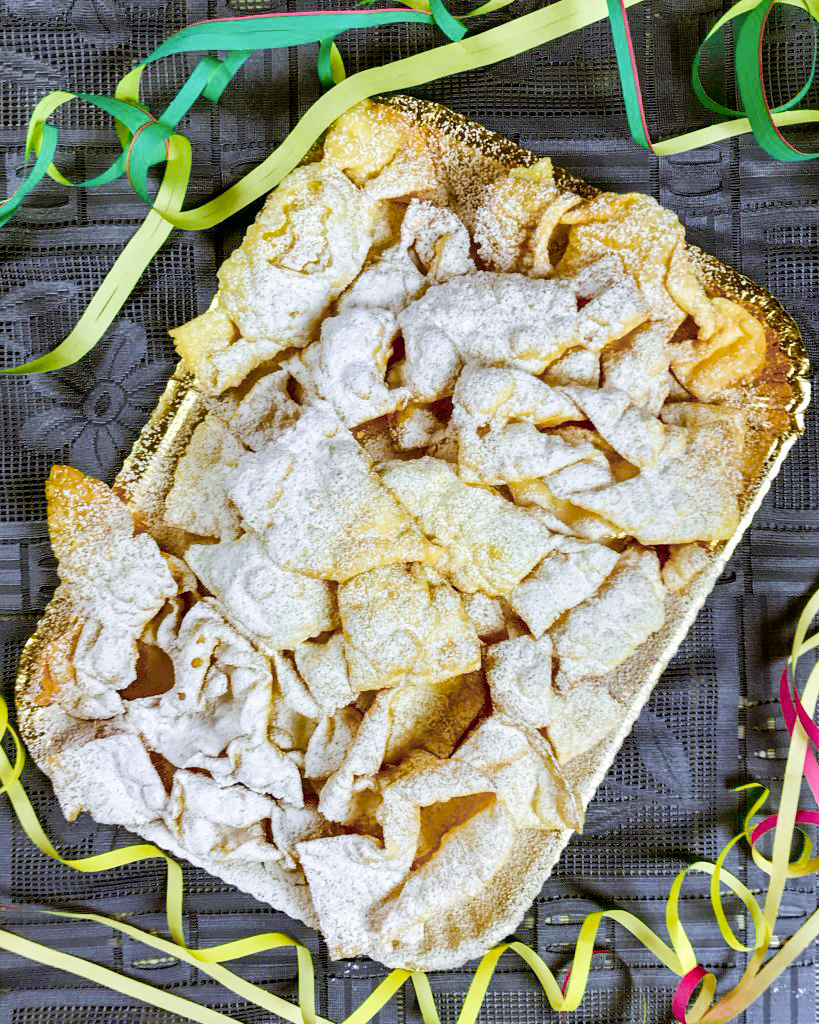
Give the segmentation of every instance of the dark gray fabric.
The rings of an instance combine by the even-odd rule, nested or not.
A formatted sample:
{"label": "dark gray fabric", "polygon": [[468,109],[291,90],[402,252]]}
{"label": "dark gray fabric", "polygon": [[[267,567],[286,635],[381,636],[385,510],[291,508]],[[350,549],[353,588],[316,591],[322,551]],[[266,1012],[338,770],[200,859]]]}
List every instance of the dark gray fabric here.
{"label": "dark gray fabric", "polygon": [[[664,900],[674,873],[696,856],[713,859],[737,827],[739,804],[729,787],[750,778],[777,783],[786,739],[774,701],[775,680],[803,598],[819,581],[819,437],[812,413],[807,431],[589,809],[585,834],[576,838],[516,934],[557,966],[565,964],[584,914],[616,901],[661,929]],[[601,186],[648,191],[681,215],[694,241],[771,289],[799,321],[813,355],[817,357],[816,298],[819,282],[819,175],[814,164],[775,164],[746,139],[657,162],[628,140],[607,28],[600,25],[507,63],[417,90],[485,123]],[[175,362],[166,330],[205,309],[214,286],[214,269],[242,232],[251,212],[205,235],[176,234],[156,260],[97,350],[79,366],[58,374],[0,380],[0,624],[3,676],[10,699],[17,654],[54,587],[54,566],[44,525],[43,481],[52,462],[66,461],[110,481]],[[38,97],[57,86],[110,94],[117,78],[166,36],[191,22],[232,12],[216,0],[118,3],[114,0],[10,0],[0,6],[4,71],[0,84],[0,193],[13,191],[22,165],[23,126]],[[52,347],[74,323],[100,279],[145,212],[123,183],[90,193],[43,186],[0,237],[0,359],[10,364]],[[251,1023],[270,1016],[238,1003],[205,977],[93,925],[37,917],[26,903],[125,914],[140,927],[162,929],[162,872],[158,865],[136,865],[98,876],[78,874],[45,858],[27,842],[0,798],[0,903],[0,925],[206,1003]],[[197,154],[190,198],[201,202],[258,163],[317,94],[313,50],[256,57],[218,107],[201,104],[185,124]],[[385,973],[369,961],[330,962],[316,935],[197,870],[187,869],[190,943],[213,944],[263,929],[287,931],[307,943],[317,957],[319,1010],[335,1021],[347,1015]],[[709,120],[686,89],[696,41],[724,7],[713,0],[653,0],[631,14],[650,116],[657,137],[701,126]],[[171,1018],[53,971],[0,953],[0,1024],[157,1024]],[[593,1024],[632,1022],[669,1022],[673,978],[625,933],[607,924],[598,943],[611,953],[595,958],[589,994],[573,1020]],[[123,829],[64,822],[46,780],[29,765],[24,780],[47,831],[67,856],[87,855],[130,841]],[[557,1020],[520,962],[504,958],[481,1019],[486,1024],[531,1024]],[[815,1020],[814,955],[809,951],[743,1019],[746,1024],[809,1024]],[[71,106],[62,113],[63,167],[70,176],[87,177],[114,155],[113,136],[102,117]],[[718,973],[722,990],[738,979],[744,958],[723,947],[709,909],[705,879],[692,877],[682,910],[702,964]],[[415,25],[345,38],[341,45],[352,69],[412,53],[434,40],[431,30]],[[796,90],[810,38],[805,30],[786,36],[789,15],[773,22],[770,56],[782,65],[771,84],[782,98]],[[294,995],[293,955],[270,953],[242,963],[240,973],[286,996]],[[785,939],[817,905],[813,878],[789,884],[777,936]],[[468,969],[432,977],[443,1021],[453,1024],[471,975]],[[191,61],[173,59],[147,73],[145,96],[159,110]],[[409,992],[379,1015],[384,1024],[419,1019]],[[708,66],[711,80],[730,82],[719,54]],[[497,24],[533,5],[521,3],[486,20]],[[765,879],[745,865],[738,872],[757,891]],[[254,0],[235,0],[240,11],[266,9]],[[314,9],[314,0],[276,9]]]}

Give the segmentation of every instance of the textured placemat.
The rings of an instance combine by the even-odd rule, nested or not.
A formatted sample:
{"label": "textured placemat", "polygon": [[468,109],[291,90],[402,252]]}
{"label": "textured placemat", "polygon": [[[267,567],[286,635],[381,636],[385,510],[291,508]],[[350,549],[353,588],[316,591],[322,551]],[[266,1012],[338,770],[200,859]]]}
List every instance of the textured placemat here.
{"label": "textured placemat", "polygon": [[[712,860],[737,828],[738,803],[729,786],[746,779],[777,780],[786,740],[774,701],[774,683],[803,597],[819,583],[819,438],[814,414],[741,546],[588,810],[586,832],[572,842],[517,934],[556,967],[566,961],[584,915],[613,900],[659,927],[670,880],[694,855]],[[417,94],[445,103],[604,187],[645,190],[679,213],[694,241],[769,288],[799,321],[815,364],[819,365],[815,316],[819,291],[819,171],[811,164],[776,165],[745,139],[658,163],[628,141],[607,27],[601,24],[560,43],[492,68],[426,87]],[[52,592],[55,576],[44,521],[43,481],[52,462],[63,461],[110,481],[175,363],[166,331],[205,308],[213,291],[215,267],[239,239],[250,214],[204,236],[176,234],[159,256],[98,349],[79,366],[55,375],[0,380],[0,664],[9,698],[18,651]],[[22,126],[42,93],[63,86],[109,94],[119,76],[171,32],[193,21],[233,13],[225,4],[193,0],[124,4],[111,0],[14,0],[0,6],[4,74],[0,83],[0,195],[14,190],[22,164]],[[121,183],[89,194],[45,185],[0,236],[0,359],[11,364],[50,348],[65,335],[145,210]],[[191,201],[219,192],[260,160],[318,93],[312,52],[261,56],[248,67],[217,108],[205,103],[193,113],[188,131],[196,152]],[[25,839],[0,798],[0,903],[10,900],[128,915],[142,928],[161,928],[161,868],[138,865],[99,876],[79,875],[44,858]],[[319,1012],[336,1021],[352,1011],[385,972],[368,961],[331,962],[311,932],[192,868],[188,873],[191,944],[214,944],[260,929],[288,931],[317,956]],[[713,0],[652,1],[631,15],[650,115],[657,138],[707,123],[685,88],[697,39],[724,7]],[[178,1019],[0,953],[0,1024],[162,1024]],[[269,1014],[242,1006],[186,965],[154,958],[150,951],[93,925],[51,921],[19,911],[2,914],[4,927],[196,999],[250,1023],[270,1020]],[[627,935],[609,925],[600,938],[610,955],[595,957],[589,993],[573,1020],[587,1024],[638,1024],[646,1004],[649,1024],[669,1022],[673,978]],[[503,960],[480,1020],[486,1024],[539,1024],[558,1020],[519,961]],[[743,1019],[748,1024],[812,1024],[817,1019],[813,958],[805,955]],[[45,826],[64,854],[87,855],[130,840],[122,829],[64,822],[46,781],[30,766],[23,778]],[[738,978],[744,958],[725,949],[711,915],[705,879],[690,878],[682,910],[702,965],[717,972],[723,988]],[[413,25],[341,40],[350,70],[417,51],[435,39],[430,29]],[[66,154],[65,173],[85,178],[113,155],[106,124],[68,107],[61,115],[67,141],[83,145]],[[295,960],[273,952],[241,963],[238,971],[288,997],[295,995]],[[775,24],[772,44],[783,70],[773,86],[784,94],[795,90],[809,38],[781,33]],[[454,1024],[471,972],[467,969],[432,977],[443,1024]],[[818,904],[813,878],[790,883],[783,907],[785,938]],[[165,61],[148,72],[146,94],[161,105],[184,62]],[[384,1024],[418,1021],[411,994],[400,995],[377,1019]],[[756,893],[764,879],[752,868],[738,872]],[[235,0],[244,12],[271,8],[251,0]],[[274,9],[330,7],[304,0]],[[483,24],[500,23],[511,15],[501,11]],[[710,73],[728,79],[719,64]]]}

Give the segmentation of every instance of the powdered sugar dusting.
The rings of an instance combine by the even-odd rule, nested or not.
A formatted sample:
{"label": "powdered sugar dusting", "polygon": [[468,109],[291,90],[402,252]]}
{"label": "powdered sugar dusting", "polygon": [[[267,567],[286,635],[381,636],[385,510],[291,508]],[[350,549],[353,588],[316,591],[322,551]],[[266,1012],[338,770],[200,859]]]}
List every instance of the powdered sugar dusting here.
{"label": "powdered sugar dusting", "polygon": [[[48,721],[68,723],[63,761],[51,767],[68,814],[87,808],[102,820],[120,820],[323,929],[333,952],[413,965],[448,964],[510,927],[568,828],[580,824],[576,785],[587,799],[588,771],[630,713],[621,702],[680,603],[697,590],[713,544],[736,528],[742,482],[742,419],[724,386],[753,374],[754,328],[706,294],[689,263],[677,219],[643,196],[589,198],[556,184],[548,160],[506,171],[496,159],[471,151],[467,128],[451,150],[400,108],[363,103],[330,130],[323,155],[284,181],[221,273],[219,294],[210,310],[174,335],[211,413],[184,442],[158,536],[174,536],[175,559],[164,555],[101,484],[66,477],[50,496],[68,614],[32,672]],[[687,315],[700,336],[692,344],[672,341],[673,329]],[[710,389],[708,406],[693,400],[673,373],[691,388]],[[652,544],[669,545],[662,570]]]}

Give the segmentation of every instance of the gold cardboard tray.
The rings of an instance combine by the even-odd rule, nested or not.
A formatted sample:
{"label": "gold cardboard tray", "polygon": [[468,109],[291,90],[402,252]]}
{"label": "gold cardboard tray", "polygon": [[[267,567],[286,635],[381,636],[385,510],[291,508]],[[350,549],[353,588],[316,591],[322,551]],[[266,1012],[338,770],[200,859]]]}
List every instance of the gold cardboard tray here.
{"label": "gold cardboard tray", "polygon": [[[743,497],[741,522],[733,538],[714,549],[710,564],[684,596],[669,596],[666,623],[616,674],[615,684],[627,710],[620,728],[595,749],[570,763],[566,772],[585,804],[591,799],[661,675],[686,634],[751,521],[791,446],[803,430],[803,412],[809,400],[807,355],[796,324],[767,291],[697,248],[691,247],[696,272],[711,293],[723,295],[752,307],[767,326],[769,349],[765,373],[746,393],[753,426],[748,435],[756,466]],[[116,478],[115,488],[136,516],[168,551],[179,546],[179,537],[159,523],[176,462],[206,409],[190,375],[180,363]],[[433,924],[426,949],[399,948],[382,959],[391,966],[441,970],[458,966],[508,935],[516,927],[553,868],[573,832],[566,832],[540,833],[519,856],[509,876],[513,890],[491,933],[470,934],[469,923],[486,913],[480,897],[458,905],[459,938],[455,946],[443,943],[447,922],[442,922],[437,946]],[[493,179],[507,167],[535,162],[538,156],[441,106],[401,96],[383,100],[412,114],[429,129],[454,196],[453,205],[467,221],[483,183]],[[34,705],[28,671],[42,644],[66,614],[58,601],[51,601],[21,656],[17,681],[17,707],[21,733],[35,761],[48,774],[49,753],[60,747],[61,733],[46,709]],[[270,893],[260,875],[257,880],[227,863],[195,858],[147,825],[140,834],[285,912],[295,912]],[[558,169],[557,184],[589,197],[600,190]]]}

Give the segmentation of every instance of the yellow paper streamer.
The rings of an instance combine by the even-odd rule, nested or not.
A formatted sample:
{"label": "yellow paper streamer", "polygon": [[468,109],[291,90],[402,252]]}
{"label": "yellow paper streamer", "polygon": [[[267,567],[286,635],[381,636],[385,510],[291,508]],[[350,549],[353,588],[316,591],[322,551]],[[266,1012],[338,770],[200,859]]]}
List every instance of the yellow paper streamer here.
{"label": "yellow paper streamer", "polygon": [[144,271],[174,229],[168,218],[157,211],[161,207],[167,215],[180,210],[184,201],[191,169],[191,147],[187,139],[180,135],[176,135],[169,141],[170,155],[157,196],[155,208],[149,211],[144,221],[125,246],[75,326],[66,338],[52,351],[19,367],[9,369],[3,372],[15,374],[40,372],[71,365],[91,350],[113,321],[138,282]]}
{"label": "yellow paper streamer", "polygon": [[[47,372],[63,368],[77,361],[97,344],[170,231],[170,225],[189,230],[202,230],[216,225],[270,191],[292,170],[335,119],[356,103],[377,94],[405,90],[442,78],[495,64],[579,30],[608,16],[607,0],[557,0],[547,6],[492,29],[347,77],[339,49],[331,42],[328,53],[328,73],[335,85],[312,105],[290,133],[262,163],[219,196],[194,209],[182,211],[190,170],[190,147],[183,137],[175,134],[169,142],[163,182],[148,215],[106,277],[77,325],[56,349],[25,364],[0,370],[0,374]],[[722,122],[653,144],[653,152],[661,157],[679,154],[753,131],[745,117]],[[75,100],[74,93],[54,92],[36,106],[27,135],[26,156],[39,151],[47,118],[65,103]],[[139,90],[143,65],[128,73],[116,87],[115,97],[142,109]],[[774,112],[772,119],[778,127],[816,122],[819,115],[816,110]],[[513,0],[489,0],[464,16],[473,17],[507,6]],[[122,123],[114,122],[122,148],[127,152],[135,139]],[[429,11],[429,0],[399,0],[409,9]],[[52,163],[46,172],[63,186],[71,184]],[[782,0],[790,4],[813,11],[814,0]],[[635,6],[644,0],[624,0],[624,8]]]}
{"label": "yellow paper streamer", "polygon": [[[608,13],[605,0],[561,0],[498,28],[345,79],[339,51],[331,51],[332,73],[338,84],[315,103],[290,134],[265,161],[220,196],[196,209],[182,212],[191,166],[191,146],[181,134],[171,137],[163,180],[152,209],[119,257],[73,331],[54,352],[10,372],[33,372],[71,363],[93,348],[174,226],[195,230],[211,227],[268,192],[299,162],[323,131],[353,103],[381,92],[399,90],[503,60],[602,19]],[[750,823],[768,795],[755,800],[742,833],[731,841],[714,864],[696,862],[677,875],[668,897],[666,919],[670,945],[635,916],[619,909],[591,914],[581,927],[565,997],[554,974],[534,950],[516,941],[489,950],[476,971],[457,1022],[475,1024],[499,960],[508,950],[520,956],[538,978],[550,1007],[563,1012],[578,1008],[586,988],[598,929],[606,917],[630,932],[653,956],[681,978],[698,965],[679,913],[679,898],[686,875],[695,870],[712,876],[711,898],[717,925],[729,948],[753,953],[744,976],[736,987],[712,1007],[716,979],[706,973],[698,996],[686,1015],[687,1024],[714,1024],[731,1019],[754,1001],[819,934],[819,910],[764,964],[787,878],[816,871],[819,858],[812,859],[809,840],[793,863],[789,859],[808,739],[798,722],[792,737],[771,860],[751,848],[752,858],[771,877],[763,910],[747,888],[722,866],[740,839],[750,842]],[[24,761],[23,745],[9,724],[7,706],[0,697],[0,738],[7,732],[16,746],[13,765],[0,747],[0,781],[28,838],[46,855],[78,871],[103,871],[142,860],[162,858],[167,866],[166,910],[170,940],[105,916],[50,911],[57,916],[92,921],[192,965],[241,998],[294,1024],[331,1024],[315,1014],[313,964],[308,950],[286,935],[268,932],[207,949],[191,949],[184,943],[182,871],[177,862],[152,844],[139,844],[88,858],[63,859],[46,835],[19,780]],[[0,949],[68,972],[188,1019],[211,1024],[231,1018],[98,965],[0,930]],[[294,948],[297,955],[299,1006],[242,979],[222,964],[276,948]],[[440,1024],[428,979],[422,973],[392,971],[343,1024],[367,1024],[411,979],[425,1024]],[[658,155],[672,155],[751,131],[747,119],[739,118],[654,144]],[[720,882],[740,898],[754,924],[754,945],[742,945],[733,933],[721,903]],[[795,674],[799,659],[819,644],[819,635],[807,639],[807,631],[819,608],[819,592],[812,597],[799,620],[790,663]],[[74,95],[54,92],[36,107],[26,146],[37,152],[46,118]],[[140,67],[119,81],[116,97],[139,105]],[[801,701],[812,714],[819,692],[819,665],[811,673]],[[815,118],[811,111],[786,111],[773,116],[778,125],[806,124]],[[471,15],[504,7],[509,0],[490,0]],[[48,173],[61,184],[70,184],[53,164]],[[126,128],[116,125],[124,149],[130,144]],[[402,0],[409,6],[427,8],[426,0]],[[643,0],[626,0],[629,7]]]}
{"label": "yellow paper streamer", "polygon": [[[217,197],[193,209],[182,211],[191,165],[190,145],[180,134],[171,138],[162,184],[145,221],[130,240],[71,333],[56,349],[23,365],[0,371],[9,374],[45,372],[72,364],[92,349],[103,335],[173,227],[201,231],[218,224],[269,192],[297,165],[326,129],[352,105],[376,94],[406,90],[440,78],[481,68],[510,58],[581,29],[607,17],[606,0],[561,0],[494,28],[346,78],[338,49],[331,50],[331,65],[336,85],[319,98],[264,161]],[[722,122],[654,144],[655,154],[667,157],[751,132],[747,117]],[[38,152],[45,120],[60,106],[75,99],[71,92],[50,93],[35,109],[27,137],[27,151]],[[141,66],[122,78],[115,91],[115,97],[140,106]],[[810,111],[786,111],[773,115],[777,126],[810,123],[816,116]],[[472,16],[507,5],[508,0],[491,0],[472,12]],[[129,135],[121,124],[115,125],[124,149],[129,146]],[[48,171],[56,181],[70,185],[53,164]],[[635,6],[644,0],[625,0],[627,7]]]}
{"label": "yellow paper streamer", "polygon": [[[505,943],[487,952],[476,970],[457,1023],[475,1024],[499,961],[506,952],[515,952],[536,975],[548,1003],[555,1011],[568,1012],[578,1008],[587,987],[595,940],[601,923],[608,918],[632,934],[656,959],[680,978],[697,968],[697,958],[679,913],[679,900],[686,875],[695,870],[712,876],[711,899],[717,925],[728,947],[753,953],[741,982],[714,1005],[715,977],[706,972],[694,1004],[685,1015],[686,1024],[713,1024],[728,1021],[749,1006],[819,935],[819,911],[815,912],[767,963],[763,963],[771,940],[786,879],[812,865],[808,843],[793,863],[789,860],[808,738],[797,720],[792,736],[771,861],[756,859],[771,878],[763,909],[745,885],[722,866],[740,839],[750,840],[752,820],[767,800],[767,789],[757,796],[747,814],[742,832],[727,845],[715,864],[699,861],[680,872],[671,886],[666,911],[668,943],[633,914],[617,909],[591,913],[581,925],[565,997],[553,972],[533,949],[520,942]],[[7,707],[0,697],[0,723],[13,739],[16,753],[14,765],[0,747],[0,780],[26,836],[46,855],[79,871],[101,871],[157,856],[167,862],[167,917],[171,939],[163,938],[116,919],[96,914],[43,911],[53,916],[98,923],[198,969],[241,998],[294,1024],[332,1024],[315,1013],[314,974],[309,950],[282,933],[263,933],[205,949],[189,949],[182,937],[182,875],[178,863],[156,847],[145,843],[74,861],[62,857],[48,839],[19,780],[24,758],[22,744],[8,721]],[[196,1022],[215,1024],[232,1018],[103,967],[0,929],[0,949],[54,967]],[[294,948],[297,956],[299,1006],[248,982],[222,965],[233,960],[278,948]],[[342,1024],[368,1024],[408,980],[412,982],[424,1024],[440,1024],[429,980],[420,973],[394,969]],[[720,883],[740,898],[754,925],[754,945],[744,946],[733,934],[721,902]],[[795,676],[800,658],[819,646],[819,635],[806,636],[819,607],[819,590],[800,615],[789,663]],[[819,663],[811,670],[801,700],[810,715],[819,696]]]}
{"label": "yellow paper streamer", "polygon": [[[191,210],[181,211],[191,170],[191,146],[180,134],[172,137],[160,190],[145,220],[123,250],[73,330],[53,351],[22,365],[0,370],[0,374],[21,374],[52,371],[70,365],[89,352],[100,340],[173,227],[199,231],[215,226],[269,192],[300,162],[327,128],[355,103],[380,93],[401,91],[444,77],[491,65],[588,26],[607,16],[606,0],[558,0],[548,6],[493,29],[343,79],[322,95],[264,161],[217,197]],[[38,152],[47,116],[75,98],[71,92],[54,92],[37,104],[28,129],[26,152]],[[116,98],[140,105],[141,66],[126,74],[115,89]],[[116,127],[123,149],[129,146],[129,134],[119,123]],[[48,171],[55,180],[70,185],[53,163]],[[333,75],[344,74],[338,52]],[[627,6],[634,6],[644,0],[626,0]]]}

